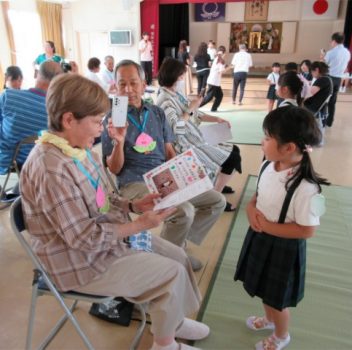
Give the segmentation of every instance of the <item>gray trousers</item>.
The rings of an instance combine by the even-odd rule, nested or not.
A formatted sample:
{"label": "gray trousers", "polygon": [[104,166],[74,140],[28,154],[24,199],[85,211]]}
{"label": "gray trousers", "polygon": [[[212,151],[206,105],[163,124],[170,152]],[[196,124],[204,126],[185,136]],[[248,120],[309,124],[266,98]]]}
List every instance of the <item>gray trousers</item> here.
{"label": "gray trousers", "polygon": [[[211,190],[207,192],[179,205],[175,214],[165,221],[161,233],[161,237],[177,245],[182,247],[187,239],[198,245],[202,243],[203,240],[213,225],[224,210],[226,203],[225,197],[220,193],[214,190]],[[145,184],[141,182],[134,182],[120,188],[122,197],[131,199],[136,198],[140,198],[149,192]]]}
{"label": "gray trousers", "polygon": [[244,95],[244,91],[246,83],[247,77],[247,72],[235,72],[233,76],[233,83],[232,100],[235,101],[236,99],[238,86],[240,86],[240,93],[239,102],[243,102],[242,101]]}
{"label": "gray trousers", "polygon": [[121,256],[109,267],[107,271],[87,285],[74,290],[85,293],[112,296],[121,296],[134,303],[142,304],[147,303],[150,316],[152,321],[151,330],[155,337],[163,337],[172,336],[185,317],[197,311],[200,305],[201,297],[190,263],[183,249],[172,244],[157,236],[152,235],[152,247],[153,253],[130,250],[121,252]]}

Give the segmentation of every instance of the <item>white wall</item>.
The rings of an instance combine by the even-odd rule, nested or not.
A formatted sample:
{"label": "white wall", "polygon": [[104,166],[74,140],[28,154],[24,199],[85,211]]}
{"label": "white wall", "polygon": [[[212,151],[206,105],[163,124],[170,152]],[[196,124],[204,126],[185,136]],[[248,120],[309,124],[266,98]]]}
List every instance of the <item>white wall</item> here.
{"label": "white wall", "polygon": [[[63,19],[65,30],[65,56],[78,62],[81,73],[85,73],[88,59],[93,56],[97,57],[101,60],[108,54],[113,56],[116,62],[126,58],[139,61],[138,44],[140,37],[140,5],[138,0],[132,1],[127,1],[130,5],[127,9],[125,5],[126,1],[117,0],[79,0],[73,2],[64,4]],[[114,29],[132,29],[133,46],[125,47],[115,47],[109,46],[108,39],[108,31]]]}

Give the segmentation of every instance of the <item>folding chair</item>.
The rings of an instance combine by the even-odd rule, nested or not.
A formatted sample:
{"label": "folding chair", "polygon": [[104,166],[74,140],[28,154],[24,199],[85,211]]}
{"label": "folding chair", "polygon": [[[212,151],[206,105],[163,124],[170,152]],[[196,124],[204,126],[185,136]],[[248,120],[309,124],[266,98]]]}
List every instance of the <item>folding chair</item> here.
{"label": "folding chair", "polygon": [[38,137],[37,135],[32,135],[23,139],[16,144],[12,157],[11,161],[8,167],[3,186],[0,186],[0,209],[4,209],[5,208],[13,202],[16,198],[15,196],[12,200],[5,199],[7,191],[11,190],[11,188],[7,188],[7,185],[11,175],[11,173],[16,173],[18,178],[19,178],[20,173],[20,169],[19,167],[16,159],[21,148],[24,145],[34,144]]}
{"label": "folding chair", "polygon": [[[28,328],[27,332],[26,345],[25,349],[30,350],[31,348],[37,298],[44,295],[49,295],[54,296],[64,311],[64,315],[52,329],[48,335],[39,346],[38,349],[45,349],[59,331],[66,321],[69,319],[82,339],[88,349],[93,350],[95,349],[81,328],[73,313],[79,300],[91,303],[102,303],[113,299],[113,297],[99,296],[81,293],[72,291],[68,292],[59,292],[51,280],[45,269],[27,241],[24,236],[25,227],[21,202],[21,197],[18,197],[12,205],[10,209],[10,217],[12,228],[20,243],[30,258],[34,266],[34,276],[32,286],[32,294]],[[141,316],[141,321],[129,350],[135,350],[138,346],[146,324],[146,315],[143,306],[136,304]],[[64,299],[70,299],[74,301],[70,308],[67,306]]]}

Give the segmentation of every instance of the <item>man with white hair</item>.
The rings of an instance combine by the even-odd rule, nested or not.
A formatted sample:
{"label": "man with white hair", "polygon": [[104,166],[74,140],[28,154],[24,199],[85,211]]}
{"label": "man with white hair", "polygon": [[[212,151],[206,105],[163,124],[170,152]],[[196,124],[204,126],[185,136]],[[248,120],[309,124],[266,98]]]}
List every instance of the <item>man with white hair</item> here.
{"label": "man with white hair", "polygon": [[[114,57],[110,55],[106,55],[108,56],[105,56],[104,61],[105,68],[101,71],[100,76],[101,81],[107,86],[115,86],[114,69]],[[115,89],[108,91],[111,93],[115,93]]]}
{"label": "man with white hair", "polygon": [[247,77],[249,68],[253,66],[252,59],[251,55],[246,51],[246,45],[240,43],[239,47],[239,51],[234,56],[231,63],[234,67],[233,83],[232,102],[234,105],[236,102],[236,98],[238,86],[240,86],[240,90],[239,105],[242,105],[243,96]]}

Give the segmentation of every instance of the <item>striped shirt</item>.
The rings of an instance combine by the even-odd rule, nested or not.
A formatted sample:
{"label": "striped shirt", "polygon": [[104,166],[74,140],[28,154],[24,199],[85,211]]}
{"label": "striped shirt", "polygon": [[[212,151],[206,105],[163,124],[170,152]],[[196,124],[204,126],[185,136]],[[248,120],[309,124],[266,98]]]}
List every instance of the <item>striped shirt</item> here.
{"label": "striped shirt", "polygon": [[175,149],[178,154],[182,153],[192,147],[205,168],[209,177],[214,180],[220,168],[220,167],[230,154],[232,146],[227,147],[225,144],[223,147],[211,145],[206,142],[198,126],[201,122],[200,118],[202,114],[199,110],[194,111],[192,116],[189,120],[185,122],[185,126],[183,130],[180,130],[177,125],[180,120],[183,120],[183,113],[188,112],[188,100],[183,96],[181,94],[172,92],[165,87],[160,88],[160,93],[157,99],[157,105],[163,109],[170,125],[173,130],[176,137],[176,140],[174,144]]}
{"label": "striped shirt", "polygon": [[[62,291],[72,290],[87,284],[104,273],[111,264],[122,255],[126,255],[130,249],[128,243],[118,237],[118,224],[127,222],[128,203],[112,193],[110,197],[110,211],[106,214],[101,214],[98,209],[96,201],[96,192],[89,180],[79,169],[70,157],[66,156],[57,148],[49,144],[38,144],[32,151],[21,172],[20,185],[26,226],[31,238],[32,247],[56,285]],[[99,172],[87,158],[81,163],[94,179],[100,178],[99,184],[107,195],[107,180],[98,155],[92,152],[93,159],[98,165]]]}
{"label": "striped shirt", "polygon": [[[16,144],[24,138],[38,133],[39,130],[47,129],[47,115],[45,103],[45,93],[43,90],[35,89],[24,90],[8,89],[0,97],[0,174],[5,174],[11,161]],[[20,150],[16,160],[18,164],[23,164],[27,158],[29,153],[34,145],[24,145]]]}

